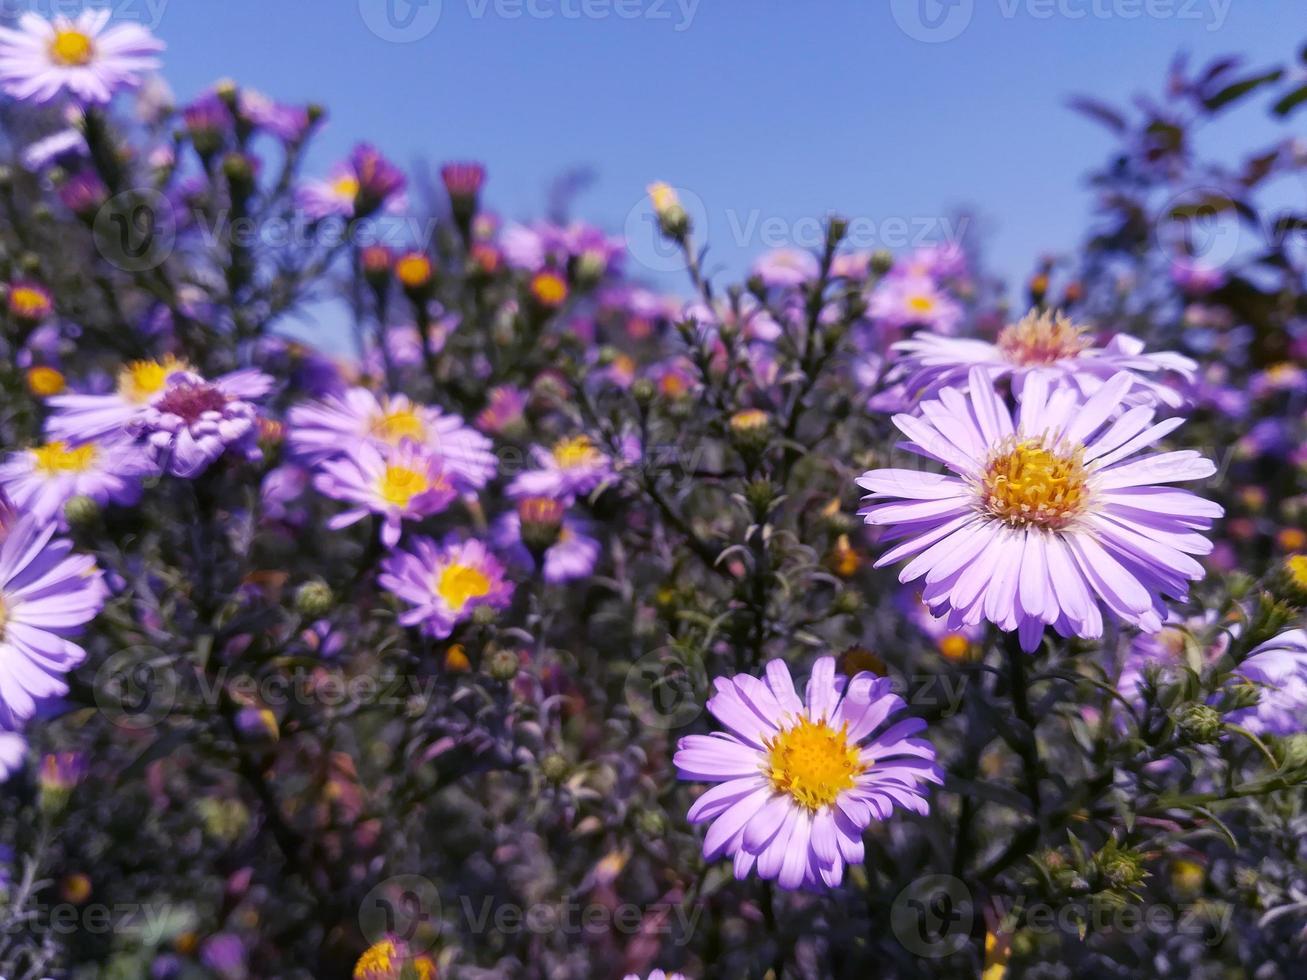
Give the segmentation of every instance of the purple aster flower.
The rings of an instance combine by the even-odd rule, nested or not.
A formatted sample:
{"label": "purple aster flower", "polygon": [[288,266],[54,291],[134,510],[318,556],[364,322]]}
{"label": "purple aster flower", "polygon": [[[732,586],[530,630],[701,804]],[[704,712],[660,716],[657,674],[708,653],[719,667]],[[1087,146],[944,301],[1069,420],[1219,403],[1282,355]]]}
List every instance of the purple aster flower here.
{"label": "purple aster flower", "polygon": [[614,472],[611,460],[595,446],[588,436],[583,434],[559,440],[549,451],[539,446],[532,447],[532,456],[539,468],[521,473],[510,484],[507,491],[510,497],[551,497],[560,499],[586,495],[611,478]]}
{"label": "purple aster flower", "polygon": [[754,263],[751,272],[762,280],[767,287],[792,288],[816,280],[820,273],[820,265],[817,259],[812,253],[801,249],[784,248],[768,251]]}
{"label": "purple aster flower", "polygon": [[358,446],[352,454],[323,463],[313,485],[324,495],[353,505],[350,509],[332,518],[327,525],[335,530],[351,525],[373,512],[383,517],[381,539],[386,546],[393,547],[399,542],[403,520],[419,521],[445,510],[456,497],[457,492],[445,474],[440,458],[417,442],[405,439],[400,445],[384,453],[365,443]]}
{"label": "purple aster flower", "polygon": [[1253,707],[1230,713],[1226,720],[1241,725],[1256,733],[1286,736],[1307,730],[1307,631],[1293,628],[1258,646],[1239,668],[1239,673],[1263,688],[1259,703]]}
{"label": "purple aster flower", "polygon": [[963,316],[962,307],[936,284],[932,278],[922,276],[908,277],[891,277],[884,279],[872,292],[869,298],[868,316],[882,326],[892,329],[899,329],[916,325],[936,333],[950,334],[955,332]]}
{"label": "purple aster flower", "polygon": [[527,402],[527,392],[513,386],[503,385],[492,388],[488,394],[487,406],[477,415],[476,424],[482,431],[497,434],[502,434],[518,427],[523,423]]}
{"label": "purple aster flower", "polygon": [[1077,325],[1062,313],[1032,310],[1024,319],[1001,330],[996,343],[975,339],[955,338],[922,332],[893,346],[900,355],[894,377],[904,379],[907,390],[921,398],[932,397],[943,387],[962,387],[972,367],[981,367],[992,383],[1009,376],[1019,397],[1025,378],[1034,371],[1049,374],[1054,381],[1073,385],[1089,396],[1117,372],[1128,371],[1136,381],[1129,400],[1136,404],[1162,403],[1174,408],[1185,404],[1185,397],[1173,382],[1192,382],[1197,366],[1192,360],[1174,352],[1145,353],[1142,340],[1119,333],[1105,347],[1097,347],[1087,335],[1087,327]]}
{"label": "purple aster flower", "polygon": [[169,378],[175,373],[190,370],[185,362],[168,355],[160,359],[136,361],[125,365],[118,373],[114,390],[107,393],[71,393],[48,398],[47,405],[54,411],[45,424],[49,439],[74,444],[124,432],[129,424],[138,419],[151,404],[163,395]]}
{"label": "purple aster flower", "polygon": [[0,731],[0,784],[5,782],[23,767],[26,761],[28,749],[27,741],[22,735],[15,732],[8,732]]}
{"label": "purple aster flower", "polygon": [[123,438],[111,438],[100,441],[92,441],[76,446],[57,441],[11,454],[0,467],[0,487],[19,509],[32,513],[39,521],[48,522],[59,516],[65,503],[75,496],[86,496],[103,506],[111,503],[130,507],[140,498],[140,479],[155,470],[148,457],[140,448]]}
{"label": "purple aster flower", "polygon": [[1023,649],[1036,650],[1047,624],[1064,636],[1100,637],[1103,626],[1101,607],[1148,632],[1159,631],[1167,613],[1161,596],[1187,599],[1189,581],[1203,578],[1203,567],[1191,556],[1211,553],[1212,544],[1204,535],[1223,508],[1189,492],[1160,485],[1212,476],[1216,467],[1193,450],[1134,456],[1179,426],[1181,418],[1153,424],[1154,409],[1123,403],[1135,380],[1128,372],[1114,376],[1087,400],[1071,387],[1051,391],[1046,375],[1028,377],[1016,422],[979,367],[970,374],[968,397],[949,387],[921,405],[922,416],[896,415],[893,422],[909,439],[905,449],[945,464],[949,475],[902,469],[871,470],[856,482],[870,493],[861,512],[870,525],[890,528],[885,540],[904,539],[876,563],[883,566],[916,555],[899,576],[904,583],[924,578],[923,598],[936,613],[948,613],[950,629],[987,619],[1006,631],[1018,630]]}
{"label": "purple aster flower", "polygon": [[379,397],[366,388],[354,387],[339,395],[293,407],[288,414],[289,445],[293,453],[308,462],[318,462],[353,450],[360,445],[369,444],[384,452],[409,439],[421,444],[440,458],[447,475],[461,491],[480,489],[494,476],[498,465],[490,440],[465,424],[458,416],[443,413],[437,408],[412,402],[403,395]]}
{"label": "purple aster flower", "polygon": [[84,103],[101,104],[109,102],[117,91],[138,86],[144,73],[158,68],[161,62],[155,57],[165,45],[142,26],[128,23],[107,27],[111,12],[108,8],[85,11],[73,19],[61,16],[49,20],[30,12],[19,17],[16,29],[0,27],[0,88],[15,99],[48,102],[65,90]]}
{"label": "purple aster flower", "polygon": [[605,271],[615,268],[624,253],[624,240],[611,237],[593,226],[580,222],[575,222],[565,227],[545,222],[538,222],[531,225],[510,225],[501,232],[499,244],[506,260],[512,267],[530,272],[537,272],[548,267],[565,267],[586,257]]}
{"label": "purple aster flower", "polygon": [[925,277],[938,281],[948,281],[964,278],[968,272],[968,263],[966,255],[961,246],[955,243],[944,243],[924,246],[917,249],[906,258],[894,265],[890,273],[890,277],[913,278]]}
{"label": "purple aster flower", "polygon": [[[576,515],[560,513],[557,521],[549,520],[554,541],[543,551],[543,573],[545,581],[551,584],[559,584],[585,578],[592,574],[599,558],[600,546],[591,523]],[[524,516],[527,522],[528,532],[532,531],[540,510],[536,505],[542,502],[542,498],[529,497],[519,501],[517,510],[503,515],[496,523],[492,532],[494,544],[514,567],[530,571],[535,568],[536,563],[523,536]],[[561,511],[563,504],[548,499],[549,504],[557,504]]]}
{"label": "purple aster flower", "polygon": [[22,154],[23,165],[30,171],[41,172],[54,165],[70,170],[89,158],[89,150],[83,135],[77,128],[67,128],[30,143]]}
{"label": "purple aster flower", "polygon": [[925,728],[923,719],[905,719],[881,730],[886,720],[906,706],[891,690],[891,681],[862,671],[850,680],[836,673],[834,657],[818,658],[806,689],[806,703],[797,695],[788,667],[779,659],[768,662],[765,680],[746,675],[718,679],[707,708],[729,731],[682,738],[674,761],[681,779],[719,783],[697,799],[687,815],[692,823],[710,822],[702,851],[707,861],[733,854],[735,877],[742,880],[752,871],[788,890],[839,886],[846,864],[864,861],[863,831],[874,820],[887,820],[897,805],[925,815],[929,807],[921,783],[943,783],[931,744],[911,736]]}
{"label": "purple aster flower", "polygon": [[234,120],[226,102],[216,92],[207,91],[182,109],[182,118],[188,133],[196,147],[206,154],[216,152],[234,132]]}
{"label": "purple aster flower", "polygon": [[296,143],[304,137],[310,125],[310,118],[307,108],[280,103],[260,92],[250,89],[241,89],[238,95],[238,108],[241,116],[256,128],[267,132],[286,144]]}
{"label": "purple aster flower", "polygon": [[248,977],[247,952],[245,945],[239,936],[231,933],[221,933],[210,937],[203,943],[200,956],[201,962],[221,980],[244,980]]}
{"label": "purple aster flower", "polygon": [[128,427],[147,447],[157,466],[165,473],[188,479],[199,475],[230,449],[249,460],[259,459],[257,412],[250,400],[266,395],[273,385],[272,378],[254,369],[247,369],[229,374],[211,382],[192,372],[180,371],[170,375],[163,391]]}
{"label": "purple aster flower", "polygon": [[384,208],[394,211],[404,206],[403,195],[406,179],[401,171],[387,160],[373,146],[361,144],[356,147],[348,160],[333,169],[327,180],[306,182],[298,191],[299,204],[313,220],[334,217],[362,219]]}
{"label": "purple aster flower", "polygon": [[458,623],[470,618],[478,607],[506,608],[512,599],[513,585],[504,578],[504,568],[479,540],[448,542],[442,546],[427,538],[416,538],[411,543],[412,550],[396,550],[383,560],[379,584],[411,607],[399,617],[404,626],[419,626],[428,635],[440,640],[448,637]]}
{"label": "purple aster flower", "polygon": [[39,700],[67,695],[68,689],[61,677],[85,659],[85,651],[70,640],[97,615],[105,602],[106,590],[92,556],[72,554],[71,542],[54,536],[55,526],[25,515],[9,528],[0,545],[0,730],[17,730],[36,713]]}

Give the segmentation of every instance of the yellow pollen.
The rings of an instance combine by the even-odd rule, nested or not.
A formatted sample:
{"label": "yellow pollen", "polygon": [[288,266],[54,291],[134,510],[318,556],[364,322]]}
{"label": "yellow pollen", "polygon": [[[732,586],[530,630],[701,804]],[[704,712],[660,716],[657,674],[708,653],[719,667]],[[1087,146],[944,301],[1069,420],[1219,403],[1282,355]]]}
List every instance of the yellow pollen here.
{"label": "yellow pollen", "polygon": [[460,613],[471,600],[483,597],[489,594],[491,587],[490,579],[479,569],[470,565],[455,563],[444,568],[438,575],[435,591],[454,613]]}
{"label": "yellow pollen", "polygon": [[4,637],[9,615],[8,608],[3,599],[0,599],[0,640]]}
{"label": "yellow pollen", "polygon": [[432,484],[425,472],[400,465],[389,464],[377,484],[377,492],[385,501],[401,508],[407,507],[413,498],[431,489]]}
{"label": "yellow pollen", "polygon": [[170,355],[166,355],[162,360],[145,360],[132,362],[120,370],[117,381],[117,391],[124,399],[138,404],[147,402],[152,397],[163,390],[170,375],[179,371],[187,369],[188,365]]}
{"label": "yellow pollen", "polygon": [[594,446],[588,437],[584,435],[579,435],[574,437],[561,440],[553,447],[552,453],[559,466],[564,469],[571,469],[586,465],[594,465],[602,461],[602,456]]}
{"label": "yellow pollen", "polygon": [[389,445],[397,445],[406,438],[421,442],[426,434],[426,427],[420,416],[410,408],[386,412],[371,427],[372,434]]}
{"label": "yellow pollen", "polygon": [[14,286],[9,293],[9,305],[12,312],[17,316],[31,320],[36,320],[45,317],[50,311],[51,304],[49,295],[42,290],[27,286]]}
{"label": "yellow pollen", "polygon": [[427,256],[413,252],[402,257],[395,264],[395,275],[403,285],[412,288],[424,286],[430,281],[432,273],[432,263]]}
{"label": "yellow pollen", "polygon": [[543,272],[536,275],[531,282],[531,293],[543,306],[552,307],[560,305],[566,298],[568,292],[566,282],[559,276],[553,273]]}
{"label": "yellow pollen", "polygon": [[69,448],[65,442],[55,441],[43,446],[35,447],[31,450],[37,470],[47,475],[56,475],[64,473],[78,473],[87,471],[97,460],[98,452],[95,446],[90,444]]}
{"label": "yellow pollen", "polygon": [[1088,499],[1087,476],[1081,457],[1084,450],[1078,447],[1069,453],[1053,452],[1040,439],[1029,439],[1002,446],[990,459],[980,483],[984,508],[991,515],[1014,527],[1032,526],[1054,530],[1065,528],[1085,510]]}
{"label": "yellow pollen", "polygon": [[909,310],[913,312],[922,314],[929,313],[934,310],[936,304],[934,299],[927,295],[915,295],[908,298],[906,305]]}
{"label": "yellow pollen", "polygon": [[1006,327],[999,333],[998,346],[1008,360],[1019,365],[1044,365],[1076,357],[1091,345],[1086,335],[1088,328],[1074,324],[1069,317],[1059,312],[1046,311],[1042,313],[1032,310],[1019,322]]}
{"label": "yellow pollen", "polygon": [[835,730],[824,721],[814,722],[804,717],[796,724],[765,743],[768,750],[767,775],[776,790],[790,795],[796,803],[810,810],[816,810],[833,805],[841,793],[853,787],[855,778],[865,770],[858,747],[847,738],[847,725]]}
{"label": "yellow pollen", "polygon": [[50,397],[62,393],[66,387],[64,376],[56,369],[44,366],[38,366],[28,370],[26,377],[27,385],[32,394],[41,398]]}
{"label": "yellow pollen", "polygon": [[50,45],[50,55],[57,64],[68,67],[86,66],[94,57],[94,44],[92,38],[84,32],[74,29],[64,29],[57,31]]}
{"label": "yellow pollen", "polygon": [[358,196],[360,189],[359,179],[352,175],[343,175],[335,180],[332,185],[332,189],[335,194],[341,198],[353,200]]}
{"label": "yellow pollen", "polygon": [[1287,559],[1285,564],[1289,575],[1295,586],[1302,590],[1307,591],[1307,555],[1294,555]]}

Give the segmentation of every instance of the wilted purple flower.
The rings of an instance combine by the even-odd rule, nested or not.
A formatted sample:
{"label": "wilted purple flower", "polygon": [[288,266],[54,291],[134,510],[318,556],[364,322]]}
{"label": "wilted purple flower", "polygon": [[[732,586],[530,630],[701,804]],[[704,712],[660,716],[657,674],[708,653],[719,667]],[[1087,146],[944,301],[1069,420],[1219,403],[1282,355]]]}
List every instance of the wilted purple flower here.
{"label": "wilted purple flower", "polygon": [[514,586],[504,578],[504,568],[480,541],[450,542],[442,546],[427,538],[415,538],[410,543],[411,550],[398,549],[383,560],[379,584],[412,607],[400,616],[400,622],[407,626],[419,626],[426,634],[438,639],[448,638],[457,623],[467,619],[482,605],[495,609],[506,609],[511,599]]}
{"label": "wilted purple flower", "polygon": [[262,456],[258,446],[257,410],[251,401],[268,393],[274,383],[272,378],[253,368],[229,374],[211,382],[192,372],[184,371],[171,374],[163,391],[131,424],[130,429],[147,447],[155,463],[163,472],[187,479],[197,477],[228,450],[251,460]]}
{"label": "wilted purple flower", "polygon": [[1044,374],[1028,377],[1016,424],[980,368],[970,374],[968,397],[949,387],[921,406],[922,416],[896,415],[893,423],[911,440],[904,448],[948,466],[952,475],[894,468],[870,471],[856,482],[870,493],[861,512],[869,524],[890,529],[886,539],[905,539],[879,559],[878,567],[915,555],[899,576],[904,583],[925,577],[923,598],[938,613],[947,613],[951,629],[987,619],[1005,630],[1018,630],[1023,649],[1036,650],[1047,624],[1063,635],[1096,638],[1103,633],[1100,605],[1145,631],[1159,631],[1166,614],[1162,595],[1186,600],[1189,581],[1203,578],[1203,567],[1190,556],[1210,553],[1212,544],[1201,532],[1224,513],[1220,505],[1161,484],[1209,477],[1216,467],[1194,451],[1180,451],[1130,459],[1180,425],[1182,418],[1153,424],[1153,408],[1123,403],[1135,380],[1126,371],[1115,376],[1087,401],[1071,387],[1052,391]]}
{"label": "wilted purple flower", "polygon": [[0,87],[14,99],[47,102],[65,91],[83,102],[97,104],[108,103],[116,92],[138,86],[144,73],[160,67],[156,56],[165,45],[141,25],[126,23],[107,27],[112,11],[106,8],[85,11],[74,18],[59,16],[50,21],[31,12],[20,15],[16,28],[0,27]]}
{"label": "wilted purple flower", "polygon": [[706,707],[729,731],[682,738],[674,761],[681,779],[718,783],[695,801],[687,816],[692,823],[710,822],[702,850],[706,861],[733,854],[735,877],[742,880],[752,871],[786,889],[836,887],[842,882],[846,864],[864,861],[863,832],[873,819],[887,820],[897,805],[925,815],[929,808],[921,783],[943,783],[931,744],[911,736],[926,727],[920,718],[897,722],[872,738],[888,719],[906,706],[891,690],[889,680],[863,672],[850,679],[836,674],[834,657],[818,658],[806,690],[806,702],[797,695],[787,664],[777,658],[766,665],[766,680],[743,674],[716,680],[716,692]]}

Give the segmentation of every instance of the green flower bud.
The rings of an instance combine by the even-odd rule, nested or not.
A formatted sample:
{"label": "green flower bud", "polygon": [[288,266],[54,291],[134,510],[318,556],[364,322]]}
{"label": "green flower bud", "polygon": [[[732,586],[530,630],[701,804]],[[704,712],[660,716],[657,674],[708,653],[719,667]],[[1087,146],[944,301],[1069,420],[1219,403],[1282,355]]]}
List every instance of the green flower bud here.
{"label": "green flower bud", "polygon": [[491,677],[498,681],[505,682],[513,680],[516,676],[520,667],[520,659],[516,652],[508,649],[501,649],[495,651],[491,656],[487,664],[487,671]]}
{"label": "green flower bud", "polygon": [[541,772],[547,780],[555,784],[562,783],[571,772],[571,764],[565,757],[557,753],[551,753],[544,758],[541,763]]}
{"label": "green flower bud", "polygon": [[1189,702],[1177,708],[1174,718],[1178,730],[1183,740],[1197,744],[1209,744],[1217,741],[1221,735],[1222,725],[1221,714],[1211,706],[1198,702]]}
{"label": "green flower bud", "polygon": [[78,528],[85,528],[93,525],[98,521],[101,512],[100,507],[93,498],[83,495],[71,497],[64,505],[64,515],[71,527]]}
{"label": "green flower bud", "polygon": [[305,583],[296,591],[295,600],[296,610],[303,616],[309,619],[318,619],[330,612],[334,603],[334,595],[331,588],[319,578]]}
{"label": "green flower bud", "polygon": [[878,276],[882,276],[888,273],[892,268],[894,264],[894,257],[892,253],[885,249],[879,249],[874,252],[870,260],[870,267],[872,272]]}

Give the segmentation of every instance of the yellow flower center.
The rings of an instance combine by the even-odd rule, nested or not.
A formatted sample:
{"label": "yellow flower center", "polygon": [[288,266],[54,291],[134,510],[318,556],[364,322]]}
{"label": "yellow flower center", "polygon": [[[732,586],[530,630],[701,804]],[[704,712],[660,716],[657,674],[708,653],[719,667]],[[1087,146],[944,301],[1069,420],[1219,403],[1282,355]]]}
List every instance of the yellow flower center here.
{"label": "yellow flower center", "polygon": [[581,435],[561,440],[553,447],[552,453],[559,466],[564,469],[571,469],[586,465],[594,465],[602,459],[601,455],[587,436]]}
{"label": "yellow flower center", "polygon": [[853,787],[855,778],[865,770],[858,747],[847,738],[847,725],[836,731],[824,721],[815,723],[804,717],[795,725],[766,742],[768,753],[768,778],[776,790],[790,795],[796,803],[814,811],[834,804],[841,793]]}
{"label": "yellow flower center", "polygon": [[9,615],[8,608],[2,598],[0,598],[0,639],[3,639]]}
{"label": "yellow flower center", "polygon": [[731,418],[729,424],[734,431],[742,433],[756,431],[766,427],[769,421],[767,413],[759,409],[745,409],[734,414]]}
{"label": "yellow flower center", "polygon": [[656,212],[662,213],[679,204],[679,199],[675,190],[669,185],[664,182],[656,182],[649,185],[647,190]]}
{"label": "yellow flower center", "polygon": [[439,573],[436,584],[436,592],[454,613],[460,613],[471,600],[489,595],[491,584],[489,577],[479,569],[473,566],[456,563],[446,567]]}
{"label": "yellow flower center", "polygon": [[56,31],[55,36],[50,45],[50,55],[57,64],[68,67],[84,66],[90,62],[94,55],[94,42],[90,36],[79,30],[68,28]]}
{"label": "yellow flower center", "polygon": [[332,186],[333,192],[342,199],[346,199],[353,200],[357,198],[360,188],[359,180],[354,175],[343,175],[335,180]]}
{"label": "yellow flower center", "polygon": [[144,360],[132,362],[120,370],[117,380],[117,391],[125,399],[131,402],[141,404],[146,402],[163,390],[169,377],[176,372],[187,369],[188,365],[170,355],[166,355],[162,360]]}
{"label": "yellow flower center", "polygon": [[29,369],[26,378],[28,387],[32,394],[40,398],[50,397],[62,393],[66,387],[64,376],[56,369],[44,366],[40,366]]}
{"label": "yellow flower center", "polygon": [[37,470],[51,476],[63,473],[76,473],[85,472],[93,466],[99,456],[95,446],[91,444],[70,448],[65,442],[55,441],[43,446],[35,447],[31,450]]}
{"label": "yellow flower center", "polygon": [[423,954],[411,958],[393,939],[384,939],[369,948],[356,963],[353,973],[354,980],[392,980],[401,976],[404,966],[411,967],[417,980],[436,980],[436,971],[434,963],[430,956]]}
{"label": "yellow flower center", "polygon": [[1307,591],[1307,555],[1295,555],[1287,559],[1286,566],[1290,577],[1295,586],[1302,590]]}
{"label": "yellow flower center", "polygon": [[1067,454],[1047,449],[1040,439],[1028,439],[1002,446],[990,459],[980,483],[984,508],[991,515],[1014,527],[1033,526],[1055,530],[1064,528],[1085,510],[1088,499],[1087,476],[1082,460],[1083,450],[1078,447]]}
{"label": "yellow flower center", "polygon": [[931,313],[934,309],[936,304],[934,298],[927,295],[920,295],[914,295],[909,297],[906,304],[907,308],[913,313],[924,314]]}
{"label": "yellow flower center", "polygon": [[396,262],[395,269],[396,276],[403,285],[410,288],[415,288],[424,286],[430,281],[432,273],[432,263],[427,256],[420,254],[409,254],[402,257]]}
{"label": "yellow flower center", "polygon": [[567,297],[567,283],[555,273],[543,272],[536,275],[531,282],[531,291],[533,295],[543,306],[552,307],[560,305]]}
{"label": "yellow flower center", "polygon": [[385,412],[371,427],[372,434],[389,445],[397,445],[406,438],[416,441],[423,441],[426,434],[426,427],[421,417],[412,408]]}
{"label": "yellow flower center", "polygon": [[939,638],[937,645],[940,652],[945,658],[954,661],[959,661],[965,658],[970,651],[971,643],[965,635],[958,633],[948,633]]}
{"label": "yellow flower center", "polygon": [[1067,316],[1059,312],[1046,311],[1041,313],[1032,310],[1018,323],[1007,326],[999,333],[998,346],[1008,360],[1019,365],[1044,365],[1075,357],[1089,347],[1091,342],[1085,335],[1088,328],[1074,324]]}
{"label": "yellow flower center", "polygon": [[432,484],[426,472],[401,465],[389,464],[378,481],[377,490],[380,497],[390,504],[403,508],[407,507],[413,498],[432,489]]}
{"label": "yellow flower center", "polygon": [[14,315],[27,320],[40,320],[50,313],[51,303],[49,294],[40,289],[29,286],[15,286],[10,289],[9,296],[9,306]]}

